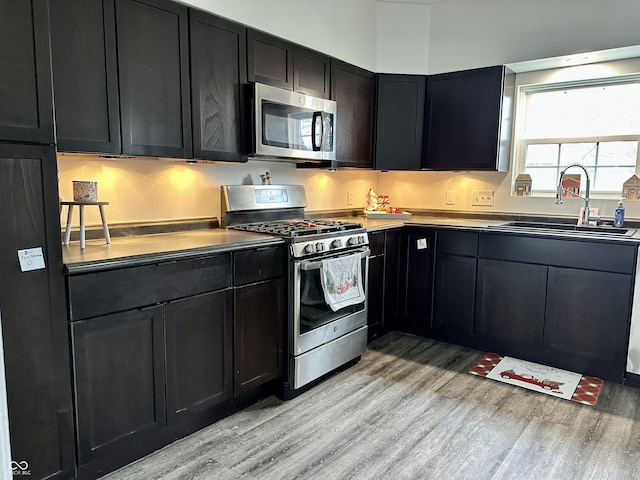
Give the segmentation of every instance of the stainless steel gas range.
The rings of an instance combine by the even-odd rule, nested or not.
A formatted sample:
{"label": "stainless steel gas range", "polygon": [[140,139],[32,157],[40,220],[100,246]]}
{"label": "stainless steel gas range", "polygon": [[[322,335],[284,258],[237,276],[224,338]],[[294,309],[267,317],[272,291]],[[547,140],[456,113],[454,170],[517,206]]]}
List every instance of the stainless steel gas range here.
{"label": "stainless steel gas range", "polygon": [[283,397],[291,397],[320,378],[359,357],[366,351],[367,335],[367,281],[370,251],[367,233],[361,224],[317,219],[306,219],[304,210],[307,205],[304,187],[297,185],[230,185],[222,187],[222,208],[227,228],[280,236],[288,242],[288,293],[287,357]]}

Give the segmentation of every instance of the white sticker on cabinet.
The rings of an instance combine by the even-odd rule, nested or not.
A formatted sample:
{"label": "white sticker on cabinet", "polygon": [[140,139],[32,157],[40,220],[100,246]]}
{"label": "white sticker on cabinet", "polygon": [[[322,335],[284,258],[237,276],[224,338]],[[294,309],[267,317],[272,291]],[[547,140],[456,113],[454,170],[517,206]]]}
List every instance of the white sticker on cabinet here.
{"label": "white sticker on cabinet", "polygon": [[43,252],[41,247],[34,248],[26,249],[22,250],[18,250],[18,256],[22,273],[23,272],[31,271],[33,270],[44,269],[45,265]]}
{"label": "white sticker on cabinet", "polygon": [[425,238],[421,238],[417,240],[417,249],[419,250],[428,248],[427,247],[427,239]]}

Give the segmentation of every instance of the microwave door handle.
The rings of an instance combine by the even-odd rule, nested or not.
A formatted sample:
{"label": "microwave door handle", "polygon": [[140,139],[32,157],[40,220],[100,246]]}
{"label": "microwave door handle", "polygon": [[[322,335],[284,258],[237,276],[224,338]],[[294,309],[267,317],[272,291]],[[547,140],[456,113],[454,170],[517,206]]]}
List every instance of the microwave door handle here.
{"label": "microwave door handle", "polygon": [[[311,135],[312,141],[312,147],[313,151],[320,151],[322,146],[323,130],[322,112],[314,112],[312,119],[312,131]],[[320,144],[316,144],[316,133],[318,118],[320,118],[320,133],[321,131],[320,140]]]}

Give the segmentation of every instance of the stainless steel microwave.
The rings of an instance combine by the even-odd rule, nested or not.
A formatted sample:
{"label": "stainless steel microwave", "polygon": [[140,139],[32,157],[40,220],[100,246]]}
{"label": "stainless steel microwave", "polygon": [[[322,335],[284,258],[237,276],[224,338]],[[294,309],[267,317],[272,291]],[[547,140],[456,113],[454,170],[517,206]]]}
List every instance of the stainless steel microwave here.
{"label": "stainless steel microwave", "polygon": [[336,123],[337,104],[333,101],[309,96],[261,84],[255,82],[254,86],[252,107],[253,113],[253,121],[252,156],[277,160],[300,161],[314,161],[335,160],[336,155],[334,130]]}

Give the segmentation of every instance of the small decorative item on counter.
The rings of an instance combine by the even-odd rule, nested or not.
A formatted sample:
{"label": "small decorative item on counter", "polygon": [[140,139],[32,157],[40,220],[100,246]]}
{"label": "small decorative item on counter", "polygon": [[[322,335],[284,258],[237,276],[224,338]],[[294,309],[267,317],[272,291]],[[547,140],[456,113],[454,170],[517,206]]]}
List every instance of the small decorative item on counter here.
{"label": "small decorative item on counter", "polygon": [[618,227],[619,228],[623,227],[624,223],[624,219],[625,209],[622,201],[620,201],[617,208],[615,209],[614,220],[614,227]]}
{"label": "small decorative item on counter", "polygon": [[378,198],[375,192],[371,189],[369,189],[369,191],[366,197],[367,202],[367,206],[365,208],[365,212],[370,211],[376,211],[378,207]]}
{"label": "small decorative item on counter", "polygon": [[74,202],[83,203],[90,203],[97,202],[98,197],[97,190],[97,182],[91,181],[72,181],[73,187],[73,196]]}
{"label": "small decorative item on counter", "polygon": [[395,207],[391,207],[389,197],[388,195],[376,195],[371,188],[367,196],[367,205],[364,210],[365,216],[374,219],[404,219],[409,218],[411,214]]}
{"label": "small decorative item on counter", "polygon": [[532,180],[530,174],[519,174],[515,180],[514,191],[515,195],[520,197],[525,196],[530,196],[531,194]]}
{"label": "small decorative item on counter", "polygon": [[271,185],[272,183],[272,181],[270,173],[268,171],[263,174],[259,175],[261,179],[261,183],[264,185]]}
{"label": "small decorative item on counter", "polygon": [[622,194],[622,198],[628,200],[640,200],[640,177],[634,175],[624,182],[623,187]]}

